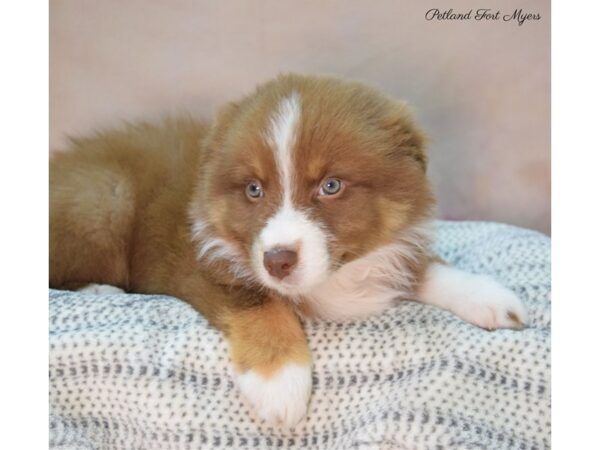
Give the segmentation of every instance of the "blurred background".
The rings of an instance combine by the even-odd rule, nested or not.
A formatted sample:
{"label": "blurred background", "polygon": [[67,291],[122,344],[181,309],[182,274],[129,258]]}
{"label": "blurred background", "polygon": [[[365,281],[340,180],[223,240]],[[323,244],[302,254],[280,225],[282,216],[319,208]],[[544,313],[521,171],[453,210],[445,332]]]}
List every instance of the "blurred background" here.
{"label": "blurred background", "polygon": [[[450,219],[492,220],[528,227],[550,234],[550,2],[537,0],[505,1],[453,0],[381,0],[370,2],[362,0],[161,0],[51,0],[50,5],[50,150],[57,151],[64,147],[66,135],[80,135],[127,120],[156,118],[168,112],[187,111],[209,118],[220,104],[249,93],[256,84],[288,71],[329,74],[364,81],[394,97],[406,100],[430,138],[430,172],[439,201],[439,217]],[[517,21],[425,21],[425,13],[432,8],[462,12],[483,7],[509,14],[516,9],[540,14],[542,19],[518,25]]]}

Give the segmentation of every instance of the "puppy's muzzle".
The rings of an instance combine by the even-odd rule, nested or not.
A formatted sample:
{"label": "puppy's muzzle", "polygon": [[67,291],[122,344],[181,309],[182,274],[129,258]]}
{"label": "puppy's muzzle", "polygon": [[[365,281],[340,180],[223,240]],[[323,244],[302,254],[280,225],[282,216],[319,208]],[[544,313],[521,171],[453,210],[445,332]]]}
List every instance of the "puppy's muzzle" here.
{"label": "puppy's muzzle", "polygon": [[297,252],[291,250],[279,248],[265,252],[263,262],[265,267],[270,275],[281,280],[291,273],[296,265],[298,260]]}

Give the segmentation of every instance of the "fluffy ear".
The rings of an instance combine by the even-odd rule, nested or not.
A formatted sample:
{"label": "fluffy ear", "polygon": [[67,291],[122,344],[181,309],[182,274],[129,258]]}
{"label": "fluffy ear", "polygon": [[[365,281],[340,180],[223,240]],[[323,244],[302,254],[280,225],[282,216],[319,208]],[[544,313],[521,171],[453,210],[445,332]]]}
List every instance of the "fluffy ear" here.
{"label": "fluffy ear", "polygon": [[238,102],[228,102],[219,108],[216,117],[216,123],[229,122],[237,112],[239,110],[240,106]]}
{"label": "fluffy ear", "polygon": [[384,128],[390,131],[392,134],[396,150],[401,154],[411,157],[419,164],[423,171],[426,171],[428,161],[426,152],[427,138],[423,131],[417,126],[406,104],[399,102],[395,102],[392,107],[390,113],[384,122]]}
{"label": "fluffy ear", "polygon": [[225,132],[232,123],[240,108],[239,104],[235,102],[229,102],[219,108],[218,110],[210,132],[207,139],[214,144],[217,144],[222,142]]}

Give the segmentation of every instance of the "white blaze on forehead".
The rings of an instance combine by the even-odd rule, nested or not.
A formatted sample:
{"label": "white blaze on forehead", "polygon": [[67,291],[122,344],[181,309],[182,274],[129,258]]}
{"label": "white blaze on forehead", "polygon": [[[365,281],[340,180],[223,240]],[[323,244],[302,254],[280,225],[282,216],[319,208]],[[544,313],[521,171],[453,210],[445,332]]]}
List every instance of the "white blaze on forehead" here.
{"label": "white blaze on forehead", "polygon": [[[264,284],[286,294],[300,294],[326,277],[329,267],[329,258],[327,246],[327,235],[318,223],[310,219],[308,215],[293,205],[293,194],[295,172],[293,154],[297,140],[301,111],[300,97],[296,92],[281,100],[277,110],[270,121],[270,127],[265,137],[267,142],[273,151],[282,190],[282,202],[278,210],[268,221],[253,245],[253,265]],[[263,252],[279,247],[284,247],[297,251],[299,256],[297,265],[293,272],[282,280],[276,280],[268,274],[263,264]]]}
{"label": "white blaze on forehead", "polygon": [[284,203],[291,202],[292,182],[294,176],[292,152],[296,140],[300,117],[301,107],[299,97],[297,93],[293,93],[281,101],[275,114],[271,119],[269,133],[267,137],[267,141],[274,151],[277,166],[282,186],[284,198]]}

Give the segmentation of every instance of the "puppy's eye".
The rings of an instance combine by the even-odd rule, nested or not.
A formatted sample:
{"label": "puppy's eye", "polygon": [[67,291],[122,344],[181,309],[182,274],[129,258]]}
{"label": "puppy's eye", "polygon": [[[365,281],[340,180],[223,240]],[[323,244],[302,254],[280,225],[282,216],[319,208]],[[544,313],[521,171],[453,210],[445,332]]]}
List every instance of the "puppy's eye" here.
{"label": "puppy's eye", "polygon": [[249,199],[253,200],[257,200],[265,195],[262,187],[260,183],[257,181],[252,181],[247,184],[245,192]]}
{"label": "puppy's eye", "polygon": [[336,178],[328,178],[322,184],[319,191],[319,195],[324,196],[332,196],[338,194],[342,190],[343,184],[341,180]]}

